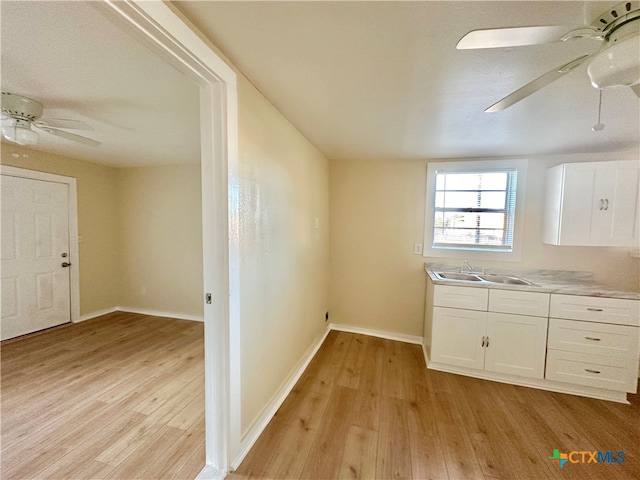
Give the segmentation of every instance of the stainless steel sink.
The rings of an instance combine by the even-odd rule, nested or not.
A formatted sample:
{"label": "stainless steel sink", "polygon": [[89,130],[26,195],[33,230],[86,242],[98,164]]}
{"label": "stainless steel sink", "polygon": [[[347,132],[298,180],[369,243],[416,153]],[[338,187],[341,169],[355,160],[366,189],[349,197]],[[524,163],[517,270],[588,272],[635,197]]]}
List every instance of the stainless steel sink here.
{"label": "stainless steel sink", "polygon": [[504,275],[477,273],[479,274],[471,273],[443,272],[433,271],[436,277],[441,280],[449,280],[461,282],[504,284],[513,285],[527,285],[536,286],[533,283],[521,278],[512,276]]}
{"label": "stainless steel sink", "polygon": [[483,280],[476,275],[472,274],[449,272],[434,272],[436,276],[441,279],[463,281],[467,281],[478,282]]}
{"label": "stainless steel sink", "polygon": [[479,276],[482,280],[493,283],[498,283],[516,285],[532,285],[532,283],[526,280],[517,277],[498,275],[485,275],[487,274]]}

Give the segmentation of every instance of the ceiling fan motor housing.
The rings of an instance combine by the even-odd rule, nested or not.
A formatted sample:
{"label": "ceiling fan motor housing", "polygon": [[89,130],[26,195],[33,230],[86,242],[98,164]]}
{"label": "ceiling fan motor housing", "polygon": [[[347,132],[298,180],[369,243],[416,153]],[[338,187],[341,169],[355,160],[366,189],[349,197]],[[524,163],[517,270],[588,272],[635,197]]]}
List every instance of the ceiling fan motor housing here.
{"label": "ceiling fan motor housing", "polygon": [[592,85],[596,88],[604,88],[618,86],[630,86],[640,83],[640,17],[620,26],[609,35],[608,45],[593,58],[588,67],[588,72]]}
{"label": "ceiling fan motor housing", "polygon": [[29,98],[19,95],[13,94],[6,92],[2,92],[1,108],[3,113],[11,117],[24,119],[29,121],[33,121],[41,117],[43,112],[43,107],[41,103]]}

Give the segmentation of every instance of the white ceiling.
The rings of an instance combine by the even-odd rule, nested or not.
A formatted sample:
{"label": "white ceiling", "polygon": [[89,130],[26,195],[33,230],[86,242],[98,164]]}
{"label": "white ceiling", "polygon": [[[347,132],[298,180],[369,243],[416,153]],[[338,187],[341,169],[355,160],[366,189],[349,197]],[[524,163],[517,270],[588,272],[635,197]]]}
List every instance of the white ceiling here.
{"label": "white ceiling", "polygon": [[104,7],[95,2],[55,1],[49,2],[9,1],[1,0],[0,5],[1,27],[1,90],[30,97],[44,104],[44,117],[80,119],[94,128],[92,132],[72,131],[103,142],[99,147],[88,147],[42,133],[36,149],[115,166],[197,163],[200,158],[199,110],[199,91],[197,86],[122,28]]}
{"label": "white ceiling", "polygon": [[590,130],[597,121],[598,91],[590,86],[584,65],[505,112],[483,113],[484,109],[534,78],[581,55],[596,50],[600,44],[591,40],[509,49],[456,51],[455,44],[471,29],[534,25],[578,25],[591,23],[595,17],[618,2],[553,1],[549,2],[435,2],[431,1],[403,2],[247,2],[173,1],[186,16],[216,44],[311,142],[332,159],[401,159],[546,154],[638,150],[640,143],[640,101],[630,89],[606,90],[603,95],[602,120],[607,126],[601,133]]}
{"label": "white ceiling", "polygon": [[[588,83],[585,65],[504,112],[489,114],[482,110],[531,79],[599,46],[591,40],[511,49],[456,51],[457,40],[473,28],[554,24],[578,25],[591,22],[594,17],[617,2],[431,2],[322,2],[248,2],[174,1],[178,8],[217,45],[310,141],[331,159],[403,159],[623,151],[637,151],[640,147],[640,101],[629,89],[605,90],[603,97],[602,120],[607,126],[601,133],[590,130],[597,120],[598,94]],[[45,116],[84,120],[96,129],[85,134],[103,142],[94,149],[43,134],[38,149],[117,166],[190,163],[199,161],[198,87],[128,33],[95,2],[0,1],[1,28],[1,90],[28,96],[45,104]]]}

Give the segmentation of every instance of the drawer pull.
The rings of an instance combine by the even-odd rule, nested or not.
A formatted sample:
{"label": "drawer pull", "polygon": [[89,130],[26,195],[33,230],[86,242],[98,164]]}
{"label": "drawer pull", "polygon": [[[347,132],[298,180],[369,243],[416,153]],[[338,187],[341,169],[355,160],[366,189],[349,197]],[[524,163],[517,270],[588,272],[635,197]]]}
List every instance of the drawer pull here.
{"label": "drawer pull", "polygon": [[601,372],[596,370],[590,369],[585,369],[586,372],[597,374],[600,374]]}
{"label": "drawer pull", "polygon": [[583,337],[586,339],[592,341],[601,341],[601,339],[600,338],[590,337],[586,336],[588,337]]}
{"label": "drawer pull", "polygon": [[588,311],[597,312],[601,312],[604,310],[600,308],[587,308]]}

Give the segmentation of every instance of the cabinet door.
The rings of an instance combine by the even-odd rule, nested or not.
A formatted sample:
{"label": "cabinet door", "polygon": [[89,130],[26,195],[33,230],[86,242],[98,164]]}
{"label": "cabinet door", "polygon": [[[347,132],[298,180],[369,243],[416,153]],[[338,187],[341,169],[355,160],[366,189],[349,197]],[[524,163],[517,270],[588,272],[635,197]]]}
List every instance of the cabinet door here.
{"label": "cabinet door", "polygon": [[431,355],[431,362],[482,370],[484,362],[484,349],[482,345],[487,316],[486,312],[440,307],[434,307]]}
{"label": "cabinet door", "polygon": [[639,203],[640,161],[621,161],[615,162],[616,166],[614,171],[610,173],[608,190],[605,199],[605,212],[608,216],[601,232],[600,243],[604,245],[621,246],[640,246],[638,235],[639,212],[638,207]]}
{"label": "cabinet door", "polygon": [[547,326],[548,318],[509,314],[495,313],[490,312],[487,321],[487,329],[488,345],[486,349],[484,369],[488,371],[535,378],[543,378],[546,347]]}
{"label": "cabinet door", "polygon": [[564,165],[564,174],[561,198],[560,227],[558,244],[567,245],[593,245],[592,239],[594,226],[597,220],[596,215],[600,213],[601,188],[598,184],[599,161],[592,163],[576,163]]}

